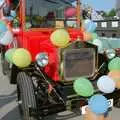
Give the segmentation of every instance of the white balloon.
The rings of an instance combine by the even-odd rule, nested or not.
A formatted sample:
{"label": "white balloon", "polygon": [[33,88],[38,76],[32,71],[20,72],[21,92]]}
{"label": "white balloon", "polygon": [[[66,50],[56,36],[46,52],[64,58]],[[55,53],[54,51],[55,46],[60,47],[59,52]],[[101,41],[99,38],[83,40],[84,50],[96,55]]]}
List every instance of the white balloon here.
{"label": "white balloon", "polygon": [[105,75],[101,77],[100,77],[97,82],[97,86],[99,89],[101,91],[105,93],[112,93],[115,89],[115,84],[114,80],[112,80],[109,76]]}
{"label": "white balloon", "polygon": [[6,0],[0,0],[0,8],[2,6],[5,1]]}
{"label": "white balloon", "polygon": [[14,19],[16,16],[16,11],[15,10],[11,10],[10,13],[10,14]]}
{"label": "white balloon", "polygon": [[5,33],[0,39],[0,44],[5,45],[9,45],[13,40],[13,34],[9,31],[5,32]]}

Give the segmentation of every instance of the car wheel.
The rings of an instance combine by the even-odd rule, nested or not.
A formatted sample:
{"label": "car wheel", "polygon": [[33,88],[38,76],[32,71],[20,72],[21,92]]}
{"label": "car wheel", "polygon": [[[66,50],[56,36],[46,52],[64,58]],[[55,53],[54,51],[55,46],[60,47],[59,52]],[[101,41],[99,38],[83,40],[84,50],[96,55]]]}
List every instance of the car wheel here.
{"label": "car wheel", "polygon": [[29,107],[36,109],[36,101],[34,91],[33,84],[31,78],[24,72],[20,72],[17,77],[17,85],[18,101],[21,115],[23,119],[24,120],[36,120],[38,119],[32,116],[30,116],[29,111]]}
{"label": "car wheel", "polygon": [[114,101],[114,107],[119,108],[120,108],[120,98]]}
{"label": "car wheel", "polygon": [[8,75],[7,74],[9,70],[9,64],[5,59],[5,52],[3,51],[1,51],[1,60],[2,72],[4,75]]}

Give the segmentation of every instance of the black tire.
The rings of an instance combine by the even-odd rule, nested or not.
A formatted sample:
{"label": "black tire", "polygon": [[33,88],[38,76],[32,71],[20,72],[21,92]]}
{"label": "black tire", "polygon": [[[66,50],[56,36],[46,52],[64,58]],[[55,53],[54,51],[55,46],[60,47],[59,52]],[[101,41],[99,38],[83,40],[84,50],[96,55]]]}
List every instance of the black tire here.
{"label": "black tire", "polygon": [[120,108],[120,98],[114,101],[114,107],[116,108]]}
{"label": "black tire", "polygon": [[36,102],[33,86],[32,81],[30,77],[24,72],[22,72],[18,74],[17,79],[17,84],[18,92],[17,90],[18,94],[18,101],[22,100],[20,101],[22,101],[21,104],[19,104],[20,111],[22,116],[23,120],[38,120],[32,116],[29,115],[29,107],[37,109],[36,108]]}
{"label": "black tire", "polygon": [[4,75],[8,75],[7,74],[9,70],[9,64],[5,59],[5,52],[3,51],[1,51],[1,60],[2,72]]}

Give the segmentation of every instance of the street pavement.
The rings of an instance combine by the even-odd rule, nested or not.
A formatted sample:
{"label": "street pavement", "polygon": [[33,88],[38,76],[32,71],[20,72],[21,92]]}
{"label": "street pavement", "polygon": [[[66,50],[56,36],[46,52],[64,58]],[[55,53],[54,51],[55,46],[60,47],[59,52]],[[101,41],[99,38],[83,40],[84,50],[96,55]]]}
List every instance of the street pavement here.
{"label": "street pavement", "polygon": [[[20,116],[17,102],[16,87],[16,85],[10,85],[7,77],[3,75],[1,71],[1,66],[0,68],[0,120],[22,120]],[[81,116],[77,116],[70,112],[66,111],[66,112],[59,113],[56,115],[48,116],[48,117],[44,119],[46,120],[83,120],[83,117]],[[110,111],[110,115],[112,119],[113,120],[120,120],[120,109],[113,108],[112,111],[111,113]]]}

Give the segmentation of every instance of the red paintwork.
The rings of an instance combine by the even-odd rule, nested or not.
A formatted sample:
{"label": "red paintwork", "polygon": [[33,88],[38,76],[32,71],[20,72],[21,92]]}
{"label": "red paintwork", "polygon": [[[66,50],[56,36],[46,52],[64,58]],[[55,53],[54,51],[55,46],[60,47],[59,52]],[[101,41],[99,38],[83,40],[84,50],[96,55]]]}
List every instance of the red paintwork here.
{"label": "red paintwork", "polygon": [[[51,34],[54,30],[49,31],[49,28],[48,30],[42,31],[38,30],[34,31],[30,30],[32,31],[23,31],[22,34],[22,39],[20,39],[18,40],[21,48],[21,46],[27,49],[31,52],[33,60],[34,62],[36,54],[42,51],[45,51],[47,48],[47,52],[49,52],[54,49],[59,49],[53,45],[52,44],[50,40],[50,36]],[[78,36],[79,35],[81,39],[83,39],[83,35],[81,31],[75,30],[68,30],[70,34],[71,40],[72,41],[76,40]]]}
{"label": "red paintwork", "polygon": [[[58,57],[58,49],[60,48],[58,48],[53,45],[52,44],[50,40],[50,36],[53,30],[52,31],[48,29],[46,32],[46,30],[44,31],[38,31],[40,30],[32,31],[22,31],[20,35],[16,36],[21,38],[19,39],[17,39],[19,43],[19,46],[25,48],[29,50],[32,56],[33,62],[35,59],[36,54],[40,53],[41,52],[47,52],[49,57],[49,64],[45,67],[45,71],[48,75],[49,76],[54,80],[56,81],[60,80],[58,73],[59,60]],[[74,30],[69,30],[70,35],[71,37],[71,41],[76,40],[78,35],[80,35],[81,40],[83,38],[82,34],[83,36],[82,32],[81,32],[77,30],[76,31]]]}
{"label": "red paintwork", "polygon": [[[19,32],[14,32],[15,37],[17,40],[18,46],[24,48],[25,48],[30,51],[31,55],[32,55],[32,59],[34,62],[35,58],[36,54],[37,54],[41,52],[47,52],[49,57],[49,64],[45,67],[45,71],[48,75],[50,77],[54,80],[56,81],[60,80],[58,72],[59,61],[58,54],[58,48],[51,43],[50,38],[51,33],[56,29],[43,28],[27,30],[24,30],[25,17],[24,14],[25,6],[21,1],[20,8],[20,13],[19,15],[21,26],[19,29]],[[71,42],[77,39],[78,37],[79,36],[82,40],[83,38],[83,32],[81,30],[75,29],[68,29],[69,35],[70,33],[71,41]]]}

